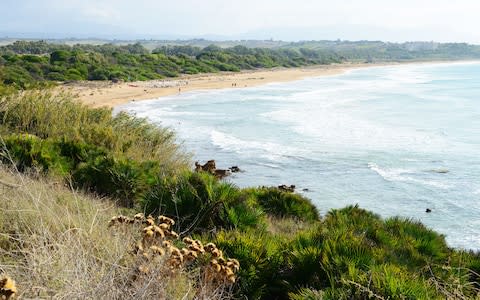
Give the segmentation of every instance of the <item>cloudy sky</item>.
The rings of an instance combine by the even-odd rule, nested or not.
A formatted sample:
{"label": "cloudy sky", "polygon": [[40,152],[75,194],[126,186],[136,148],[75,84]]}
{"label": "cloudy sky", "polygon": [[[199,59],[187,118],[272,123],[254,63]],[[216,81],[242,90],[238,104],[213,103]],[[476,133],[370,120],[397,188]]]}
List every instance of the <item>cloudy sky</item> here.
{"label": "cloudy sky", "polygon": [[466,42],[480,44],[480,0],[337,0],[202,0],[4,0],[0,0],[0,36],[29,35],[37,35],[42,38],[51,37],[169,38],[206,37],[298,40],[315,39],[331,39],[404,41],[423,40]]}

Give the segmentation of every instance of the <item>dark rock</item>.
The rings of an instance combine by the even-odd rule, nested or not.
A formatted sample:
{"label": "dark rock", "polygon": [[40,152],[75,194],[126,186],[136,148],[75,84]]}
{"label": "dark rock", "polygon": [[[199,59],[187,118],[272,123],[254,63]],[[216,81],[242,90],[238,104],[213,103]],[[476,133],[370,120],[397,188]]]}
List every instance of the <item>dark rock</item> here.
{"label": "dark rock", "polygon": [[213,174],[215,173],[216,167],[215,160],[209,160],[208,162],[203,165],[199,164],[197,160],[197,162],[195,162],[195,171],[204,171]]}
{"label": "dark rock", "polygon": [[433,211],[431,209],[427,208],[425,212],[427,213],[431,213]]}
{"label": "dark rock", "polygon": [[197,160],[195,163],[195,171],[198,172],[202,171],[202,167]]}
{"label": "dark rock", "polygon": [[214,170],[214,175],[219,179],[221,179],[229,175],[230,175],[230,170],[219,169],[215,169],[217,170]]}
{"label": "dark rock", "polygon": [[221,179],[229,175],[230,175],[230,170],[216,169],[216,167],[215,160],[209,160],[208,162],[203,165],[202,165],[198,162],[199,161],[195,162],[195,171],[197,172],[204,171],[202,172],[207,172],[215,176],[219,179]]}
{"label": "dark rock", "polygon": [[294,192],[295,190],[295,185],[289,185],[291,186],[283,185],[279,185],[278,188],[279,189],[282,191],[287,192]]}

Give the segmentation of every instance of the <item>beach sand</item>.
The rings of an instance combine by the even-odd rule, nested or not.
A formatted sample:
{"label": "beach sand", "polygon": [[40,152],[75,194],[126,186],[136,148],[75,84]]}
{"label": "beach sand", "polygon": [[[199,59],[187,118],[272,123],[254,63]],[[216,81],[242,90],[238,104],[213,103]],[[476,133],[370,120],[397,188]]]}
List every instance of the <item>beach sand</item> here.
{"label": "beach sand", "polygon": [[333,65],[325,65],[297,68],[278,68],[274,69],[236,72],[227,72],[207,74],[189,75],[184,75],[179,77],[162,80],[157,80],[134,82],[122,82],[118,83],[106,82],[77,82],[60,86],[60,89],[68,91],[78,96],[82,102],[92,107],[100,107],[104,106],[111,107],[133,101],[137,101],[162,97],[192,91],[201,90],[250,87],[275,82],[283,82],[303,79],[308,77],[327,76],[341,74],[350,69],[371,66],[378,66],[378,64],[335,64]]}

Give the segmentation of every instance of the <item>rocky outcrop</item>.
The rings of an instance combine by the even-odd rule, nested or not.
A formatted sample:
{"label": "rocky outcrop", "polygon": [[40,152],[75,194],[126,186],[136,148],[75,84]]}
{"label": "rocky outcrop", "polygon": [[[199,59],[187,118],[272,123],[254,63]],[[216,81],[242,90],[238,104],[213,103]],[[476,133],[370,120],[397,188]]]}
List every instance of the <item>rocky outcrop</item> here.
{"label": "rocky outcrop", "polygon": [[279,184],[278,189],[282,191],[287,192],[293,193],[295,190],[296,186],[295,185],[291,185],[289,186],[282,184],[284,185],[280,185]]}
{"label": "rocky outcrop", "polygon": [[216,167],[215,160],[209,160],[203,165],[199,164],[197,160],[197,162],[195,162],[195,171],[203,171],[208,172],[214,174],[214,172],[216,169]]}
{"label": "rocky outcrop", "polygon": [[195,163],[195,171],[197,172],[204,171],[202,172],[207,172],[213,175],[219,179],[221,179],[229,175],[230,175],[231,171],[230,170],[222,169],[217,169],[216,166],[215,160],[210,160],[205,163],[206,164],[201,165],[198,161],[196,162]]}

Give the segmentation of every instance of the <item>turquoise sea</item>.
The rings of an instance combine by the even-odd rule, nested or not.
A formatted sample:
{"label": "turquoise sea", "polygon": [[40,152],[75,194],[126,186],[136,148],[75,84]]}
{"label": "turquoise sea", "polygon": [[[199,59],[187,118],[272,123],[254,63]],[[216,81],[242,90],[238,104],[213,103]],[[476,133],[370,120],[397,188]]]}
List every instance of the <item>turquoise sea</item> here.
{"label": "turquoise sea", "polygon": [[[228,180],[239,186],[270,186],[295,184],[298,191],[311,199],[324,215],[330,208],[339,208],[356,203],[385,217],[398,215],[417,220],[445,235],[450,246],[469,249],[480,249],[480,63],[452,63],[448,64],[417,64],[356,69],[338,76],[311,78],[293,82],[269,84],[264,86],[186,93],[170,97],[127,104],[116,108],[147,118],[161,125],[173,128],[195,160],[202,162],[214,158],[222,169],[237,165],[245,172],[233,174]],[[433,212],[425,213],[426,208],[430,208]]]}

